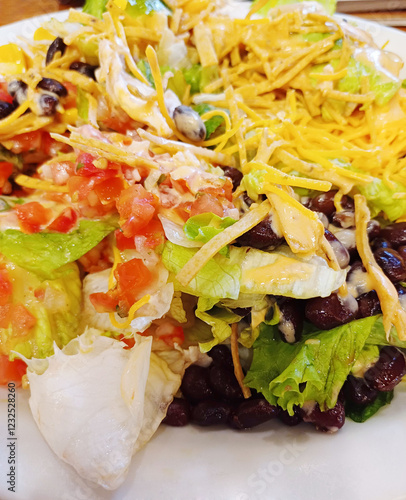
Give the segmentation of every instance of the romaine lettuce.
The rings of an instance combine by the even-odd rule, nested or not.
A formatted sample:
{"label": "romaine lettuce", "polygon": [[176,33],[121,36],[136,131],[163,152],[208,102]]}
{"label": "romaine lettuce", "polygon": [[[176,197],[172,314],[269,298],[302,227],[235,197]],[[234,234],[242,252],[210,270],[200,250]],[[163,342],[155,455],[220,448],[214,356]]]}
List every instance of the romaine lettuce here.
{"label": "romaine lettuce", "polygon": [[378,410],[384,406],[388,405],[392,400],[394,395],[394,391],[388,391],[386,392],[379,392],[377,398],[371,403],[365,406],[360,406],[352,405],[346,402],[345,409],[346,418],[347,417],[358,423],[363,423],[374,415],[375,415]]}
{"label": "romaine lettuce", "polygon": [[[259,14],[266,15],[271,8],[279,7],[285,5],[300,3],[300,0],[270,0],[265,6],[260,9]],[[334,14],[336,7],[336,0],[317,0],[325,9],[327,13],[331,15]],[[259,1],[260,0],[255,0],[254,4]]]}
{"label": "romaine lettuce", "polygon": [[80,221],[79,228],[69,233],[41,233],[27,234],[11,229],[0,232],[0,253],[6,256],[9,260],[25,269],[36,273],[43,278],[52,278],[58,275],[54,272],[65,264],[75,261],[98,244],[102,239],[118,227],[113,219],[105,220],[84,220]]}
{"label": "romaine lettuce", "polygon": [[54,354],[54,342],[61,348],[78,335],[78,326],[81,307],[81,284],[78,267],[75,262],[68,264],[61,269],[60,277],[56,279],[41,281],[36,274],[13,264],[6,262],[6,268],[13,285],[12,304],[23,304],[36,319],[36,324],[24,336],[16,335],[11,324],[8,328],[0,329],[3,354],[10,354],[11,351],[15,351],[29,358],[33,356],[41,358]]}
{"label": "romaine lettuce", "polygon": [[394,221],[403,215],[406,211],[406,199],[397,199],[393,197],[394,193],[397,192],[406,193],[406,186],[395,181],[395,188],[393,189],[389,188],[381,179],[375,178],[372,182],[358,186],[359,191],[366,197],[369,206],[371,210],[371,216],[375,217],[381,210],[386,214],[390,221]]}
{"label": "romaine lettuce", "polygon": [[[229,258],[217,255],[206,264],[186,287],[181,286],[174,276],[171,277],[174,281],[175,291],[182,291],[196,296],[214,299],[229,298],[236,299],[239,295],[241,271],[241,263],[245,255],[246,249],[241,248],[231,247]],[[178,273],[197,251],[195,248],[185,248],[174,244],[170,242],[166,242],[162,256],[162,261],[166,268],[174,275]]]}
{"label": "romaine lettuce", "polygon": [[328,331],[306,334],[300,342],[293,344],[287,344],[280,339],[276,327],[262,325],[260,335],[254,345],[253,361],[244,382],[250,387],[262,392],[268,401],[272,404],[278,405],[287,410],[292,414],[294,405],[302,406],[305,401],[316,401],[322,409],[332,408],[336,404],[338,395],[354,363],[360,354],[378,317],[370,317],[351,322]]}
{"label": "romaine lettuce", "polygon": [[[222,218],[210,212],[190,217],[184,225],[183,230],[186,235],[190,240],[206,243],[218,234],[228,227],[234,224],[236,220],[229,217],[224,217]],[[228,248],[226,247],[218,252],[222,255],[228,255]]]}

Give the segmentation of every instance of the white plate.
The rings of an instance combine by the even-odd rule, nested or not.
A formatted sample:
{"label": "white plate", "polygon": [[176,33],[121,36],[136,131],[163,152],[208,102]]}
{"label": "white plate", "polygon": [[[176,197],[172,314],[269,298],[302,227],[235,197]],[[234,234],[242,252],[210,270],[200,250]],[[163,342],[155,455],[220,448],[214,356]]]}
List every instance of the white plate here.
{"label": "white plate", "polygon": [[[18,391],[17,450],[18,461],[16,494],[8,491],[7,477],[8,467],[6,389],[0,389],[0,500],[281,500],[406,500],[405,464],[406,442],[405,410],[406,406],[406,383],[397,389],[393,403],[363,425],[348,421],[336,435],[319,434],[309,425],[302,424],[295,428],[288,428],[277,422],[271,422],[256,430],[241,432],[216,428],[203,429],[193,426],[177,429],[162,426],[148,445],[134,457],[127,480],[121,488],[114,492],[90,489],[86,482],[79,479],[73,469],[57,459],[39,433],[29,411],[27,392]],[[396,52],[406,60],[406,33],[358,19],[359,26],[370,31],[379,47],[389,40],[388,49]],[[12,41],[21,34],[29,38],[48,15],[0,28],[0,44]],[[62,20],[67,14],[60,12],[53,16]],[[341,16],[353,22],[352,16]]]}

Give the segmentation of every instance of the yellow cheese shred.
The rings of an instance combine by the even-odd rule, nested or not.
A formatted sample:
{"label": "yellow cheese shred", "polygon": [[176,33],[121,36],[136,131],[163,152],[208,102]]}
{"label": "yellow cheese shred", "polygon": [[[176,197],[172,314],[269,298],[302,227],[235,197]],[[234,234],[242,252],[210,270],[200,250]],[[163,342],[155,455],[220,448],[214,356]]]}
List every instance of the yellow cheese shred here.
{"label": "yellow cheese shred", "polygon": [[20,174],[15,178],[15,182],[19,185],[31,189],[37,189],[49,192],[69,193],[68,187],[64,186],[56,185],[48,181],[40,179],[27,176],[28,175]]}
{"label": "yellow cheese shred", "polygon": [[389,337],[392,325],[396,328],[398,336],[400,340],[406,340],[406,313],[403,309],[399,301],[398,295],[395,287],[377,263],[370,247],[367,232],[367,224],[370,219],[370,214],[365,197],[359,194],[354,195],[355,207],[356,245],[363,264],[371,280],[380,302],[383,315],[383,324],[387,338]]}

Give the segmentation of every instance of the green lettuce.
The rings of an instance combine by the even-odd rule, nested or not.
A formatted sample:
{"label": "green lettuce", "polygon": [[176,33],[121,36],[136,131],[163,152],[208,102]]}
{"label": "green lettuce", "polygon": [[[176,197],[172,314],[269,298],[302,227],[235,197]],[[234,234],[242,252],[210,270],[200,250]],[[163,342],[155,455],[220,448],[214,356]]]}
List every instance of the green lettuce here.
{"label": "green lettuce", "polygon": [[[59,278],[42,281],[36,274],[14,264],[7,264],[6,268],[13,285],[12,303],[17,304],[23,304],[36,319],[36,323],[26,335],[14,335],[11,323],[8,328],[1,328],[0,333],[2,340],[2,349],[4,354],[9,354],[13,351],[17,352],[28,358],[35,357],[43,358],[52,355],[54,351],[53,346],[54,342],[61,348],[78,335],[78,326],[81,307],[81,282],[77,263],[71,263],[64,266]],[[10,357],[15,357],[12,353]]]}
{"label": "green lettuce", "polygon": [[[140,15],[147,15],[153,12],[163,10],[167,10],[167,7],[159,0],[127,0],[127,6],[125,10],[126,13],[133,17],[136,17]],[[94,16],[95,17],[102,18],[103,13],[106,12],[106,7],[108,0],[86,0],[83,10],[84,12]]]}
{"label": "green lettuce", "polygon": [[378,106],[382,106],[388,103],[397,92],[401,86],[401,81],[394,76],[390,79],[388,74],[383,75],[373,67],[351,58],[348,64],[346,76],[339,80],[338,85],[338,89],[343,92],[358,93],[361,91],[361,83],[363,78],[367,77],[369,81],[369,90],[375,93],[375,102]]}
{"label": "green lettuce", "polygon": [[105,220],[84,220],[80,221],[79,228],[67,234],[59,233],[43,233],[26,234],[16,230],[10,229],[0,232],[0,253],[19,266],[44,278],[55,278],[55,271],[65,264],[75,261],[95,246],[106,236],[118,227],[113,219]]}
{"label": "green lettuce", "polygon": [[217,65],[213,66],[203,67],[199,64],[195,64],[188,68],[182,71],[187,84],[191,86],[190,90],[191,94],[202,92],[207,85],[213,81],[219,78],[219,73]]}
{"label": "green lettuce", "polygon": [[372,346],[378,346],[393,345],[397,347],[406,349],[406,341],[400,341],[395,327],[392,327],[389,337],[387,340],[383,324],[383,320],[382,316],[377,316],[376,322],[374,324],[371,333],[367,339],[366,344]]}
{"label": "green lettuce", "polygon": [[[223,125],[224,121],[223,116],[217,115],[209,119],[204,122],[206,129],[206,140],[210,138],[210,137],[219,127]],[[202,103],[194,106],[194,110],[198,112],[201,116],[208,112],[217,109],[213,106],[209,105],[205,103]]]}
{"label": "green lettuce", "polygon": [[[206,243],[218,234],[228,227],[234,224],[236,220],[229,217],[222,218],[210,212],[197,215],[189,218],[183,227],[183,230],[189,240]],[[226,247],[218,252],[222,255],[228,255],[228,248]]]}
{"label": "green lettuce", "polygon": [[86,0],[82,11],[93,16],[101,19],[103,14],[106,10],[107,0]]}
{"label": "green lettuce", "polygon": [[15,154],[10,151],[0,144],[0,159],[1,163],[3,161],[12,163],[17,169],[17,170],[22,171],[23,169],[23,160],[21,155],[19,154]]}
{"label": "green lettuce", "polygon": [[381,179],[374,178],[374,180],[367,184],[358,186],[359,191],[366,197],[369,206],[371,210],[371,216],[374,217],[381,211],[385,213],[390,221],[394,221],[403,215],[406,211],[406,199],[399,199],[393,198],[394,192],[406,192],[406,186],[400,183],[395,181],[395,188],[393,189],[389,188]]}
{"label": "green lettuce", "polygon": [[394,395],[394,391],[389,391],[385,392],[379,392],[377,398],[371,403],[365,406],[355,405],[350,404],[346,401],[345,410],[346,417],[347,417],[358,423],[363,423],[377,413],[378,410],[384,406],[388,405],[392,400]]}
{"label": "green lettuce", "polygon": [[351,322],[328,331],[306,334],[299,343],[287,344],[281,340],[274,326],[261,325],[261,332],[254,345],[253,361],[244,381],[250,387],[262,393],[271,404],[278,405],[292,414],[294,405],[303,406],[305,401],[316,401],[322,409],[332,408],[336,404],[338,395],[354,363],[362,351],[376,321],[377,317],[370,317]]}
{"label": "green lettuce", "polygon": [[185,248],[167,241],[165,244],[162,256],[162,261],[165,266],[172,274],[172,278],[174,282],[175,291],[181,291],[195,296],[216,299],[227,298],[236,299],[239,295],[241,272],[241,263],[245,255],[246,250],[241,248],[232,247],[228,258],[218,255],[211,259],[199,272],[186,287],[180,285],[175,276],[193,256],[199,250],[192,248]]}
{"label": "green lettuce", "polygon": [[231,324],[239,322],[242,318],[242,317],[226,309],[215,305],[217,301],[200,297],[198,301],[197,308],[195,312],[196,317],[203,321],[211,327],[213,339],[199,344],[202,352],[208,352],[216,345],[223,342],[231,336]]}
{"label": "green lettuce", "polygon": [[[266,15],[271,8],[273,8],[291,4],[300,3],[300,0],[270,0],[265,6],[260,9],[259,14]],[[332,15],[335,11],[336,7],[336,0],[317,0],[324,8],[328,14]],[[258,2],[260,0],[255,0],[254,4]]]}

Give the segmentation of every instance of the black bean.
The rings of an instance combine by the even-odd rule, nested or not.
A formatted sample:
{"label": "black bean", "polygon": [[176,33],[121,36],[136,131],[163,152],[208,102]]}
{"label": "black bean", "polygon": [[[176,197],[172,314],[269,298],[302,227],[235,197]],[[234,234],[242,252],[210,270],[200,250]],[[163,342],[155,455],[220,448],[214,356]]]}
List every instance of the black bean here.
{"label": "black bean", "polygon": [[20,80],[13,80],[9,82],[7,89],[9,94],[13,97],[16,104],[20,105],[26,100],[27,94],[28,85],[24,82]]}
{"label": "black bean", "polygon": [[290,343],[297,342],[301,338],[303,330],[304,313],[305,301],[286,297],[281,297],[277,299],[277,304],[281,314],[280,323],[278,324],[278,328],[284,341]]}
{"label": "black bean", "polygon": [[406,266],[404,261],[400,254],[396,250],[389,248],[380,248],[374,252],[374,256],[378,264],[382,269],[388,278],[394,283],[405,280],[406,278]]}
{"label": "black bean", "polygon": [[374,252],[375,251],[381,248],[390,248],[390,244],[389,241],[384,238],[380,237],[376,238],[371,242],[371,248]]}
{"label": "black bean", "polygon": [[406,293],[406,288],[400,284],[399,283],[395,285],[396,290],[397,290],[399,296],[405,295]]}
{"label": "black bean", "polygon": [[[354,319],[357,311],[353,304],[348,302],[351,300],[349,294],[344,300],[340,299],[336,292],[325,298],[319,297],[309,299],[306,304],[305,311],[306,318],[317,327],[324,330],[328,330],[346,323]],[[356,305],[355,298],[354,301]]]}
{"label": "black bean", "polygon": [[233,408],[230,404],[225,402],[214,400],[207,400],[199,402],[192,410],[192,418],[193,422],[200,426],[208,426],[222,424],[226,424],[229,418]]}
{"label": "black bean", "polygon": [[246,192],[243,195],[243,199],[246,205],[249,207],[254,203],[254,200],[251,199]]}
{"label": "black bean", "polygon": [[343,426],[345,422],[345,411],[343,403],[340,401],[338,401],[334,408],[322,411],[317,403],[310,413],[304,412],[302,413],[304,421],[314,424],[316,427],[316,429],[325,432],[335,432]]}
{"label": "black bean", "polygon": [[278,416],[279,420],[288,426],[295,426],[301,423],[303,420],[300,408],[298,406],[294,406],[293,409],[295,414],[291,415],[290,416],[287,410],[280,410]]}
{"label": "black bean", "polygon": [[356,405],[361,405],[363,406],[371,403],[377,398],[378,392],[374,389],[369,386],[363,378],[355,377],[349,374],[343,388],[343,391],[346,401]]}
{"label": "black bean", "polygon": [[210,386],[209,379],[209,369],[196,365],[192,365],[187,368],[183,377],[180,389],[185,398],[192,402],[198,402],[213,397],[213,392]]}
{"label": "black bean", "polygon": [[406,262],[406,245],[399,246],[397,250],[405,262]]}
{"label": "black bean", "polygon": [[39,104],[41,108],[41,116],[53,116],[56,112],[59,101],[57,97],[53,95],[49,94],[42,94],[39,100]]}
{"label": "black bean", "polygon": [[390,391],[398,384],[406,373],[406,367],[405,356],[400,350],[393,346],[386,346],[381,349],[379,358],[375,365],[367,370],[364,375],[365,380],[369,386],[378,391]]}
{"label": "black bean", "polygon": [[46,65],[50,64],[58,52],[60,52],[61,56],[63,56],[67,47],[62,38],[58,37],[50,44],[46,56]]}
{"label": "black bean", "polygon": [[209,369],[209,377],[210,385],[216,395],[227,400],[238,400],[243,399],[242,391],[234,374],[234,372],[227,367],[213,363]]}
{"label": "black bean", "polygon": [[334,212],[331,217],[331,221],[334,226],[340,227],[345,229],[350,228],[355,226],[355,215],[354,211],[347,210],[343,210],[339,212]]}
{"label": "black bean", "polygon": [[329,230],[325,229],[324,234],[327,240],[330,244],[333,250],[336,257],[338,263],[343,270],[349,265],[350,260],[350,256],[348,250],[344,246]]}
{"label": "black bean", "polygon": [[226,367],[232,370],[234,369],[232,357],[230,348],[225,345],[215,345],[207,354],[213,359],[213,363],[217,364],[217,365]]}
{"label": "black bean", "polygon": [[66,87],[59,82],[53,79],[49,78],[44,78],[38,83],[37,88],[56,94],[60,97],[66,97],[68,93]]}
{"label": "black bean", "polygon": [[325,229],[328,229],[329,224],[329,220],[327,216],[324,213],[320,212],[316,212]]}
{"label": "black bean", "polygon": [[173,115],[173,119],[175,123],[177,129],[182,133],[189,139],[194,142],[199,142],[205,139],[206,135],[206,128],[203,122],[198,113],[188,106],[180,105],[174,109]]}
{"label": "black bean", "polygon": [[3,101],[0,100],[0,119],[3,119],[10,115],[15,109],[15,106],[9,102]]}
{"label": "black bean", "polygon": [[257,426],[274,418],[278,415],[279,411],[278,407],[272,405],[264,399],[250,399],[242,402],[231,415],[229,421],[230,426],[236,429],[248,429]]}
{"label": "black bean", "polygon": [[351,264],[351,266],[347,274],[347,281],[349,281],[353,273],[360,271],[364,272],[365,274],[366,270],[360,260],[357,260]]}
{"label": "black bean", "polygon": [[95,75],[95,71],[98,67],[99,66],[94,66],[84,62],[76,61],[71,64],[69,69],[77,72],[94,80],[96,80]]}
{"label": "black bean", "polygon": [[236,314],[244,318],[244,317],[248,316],[251,312],[251,307],[247,307],[243,308],[241,307],[239,308],[233,308],[232,311]]}
{"label": "black bean", "polygon": [[382,313],[379,299],[375,290],[370,291],[365,293],[357,297],[358,306],[357,319],[373,316]]}
{"label": "black bean", "polygon": [[179,427],[187,425],[189,423],[191,410],[190,409],[190,405],[188,401],[182,398],[174,398],[167,410],[166,416],[161,423],[171,426]]}
{"label": "black bean", "polygon": [[401,222],[397,223],[393,223],[381,229],[381,236],[386,239],[390,242],[391,246],[395,248],[399,246],[406,245],[406,222]]}
{"label": "black bean", "polygon": [[370,240],[374,240],[375,238],[379,237],[381,229],[381,227],[378,221],[374,220],[370,220],[367,224],[367,232]]}
{"label": "black bean", "polygon": [[[309,207],[313,210],[324,213],[329,218],[335,211],[334,198],[337,192],[336,190],[332,190],[325,193],[318,195],[310,201]],[[352,199],[345,195],[342,197],[341,204],[343,209],[354,209],[354,203]]]}
{"label": "black bean", "polygon": [[225,176],[231,179],[233,186],[233,191],[237,189],[237,188],[240,184],[243,177],[243,174],[237,169],[233,167],[225,166],[226,167],[222,167]]}
{"label": "black bean", "polygon": [[284,238],[277,235],[274,231],[272,227],[272,218],[270,217],[265,219],[237,239],[237,243],[242,246],[248,246],[259,249],[263,249],[269,247],[275,248],[281,244],[284,240]]}

